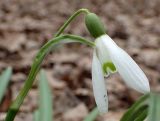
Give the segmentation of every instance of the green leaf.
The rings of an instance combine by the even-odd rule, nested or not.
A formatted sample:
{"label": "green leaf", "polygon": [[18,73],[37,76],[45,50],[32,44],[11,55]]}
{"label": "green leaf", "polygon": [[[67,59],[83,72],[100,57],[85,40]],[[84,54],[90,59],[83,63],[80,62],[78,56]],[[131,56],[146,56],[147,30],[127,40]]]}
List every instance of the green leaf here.
{"label": "green leaf", "polygon": [[44,70],[41,70],[40,73],[40,77],[39,81],[40,81],[39,83],[40,97],[39,111],[40,121],[53,121],[52,116],[53,112],[52,99],[52,94],[48,84],[48,81],[45,73]]}
{"label": "green leaf", "polygon": [[148,108],[143,111],[139,113],[139,116],[133,121],[144,121],[147,116],[148,112]]}
{"label": "green leaf", "polygon": [[88,115],[84,120],[85,121],[94,121],[95,120],[99,113],[99,112],[96,106]]}
{"label": "green leaf", "polygon": [[36,110],[34,113],[33,121],[39,121],[40,115],[39,114],[39,110]]}
{"label": "green leaf", "polygon": [[159,121],[160,119],[160,95],[158,94],[151,94],[149,105],[149,111],[148,118],[149,120],[147,121]]}
{"label": "green leaf", "polygon": [[135,115],[137,115],[137,112],[143,111],[146,109],[144,108],[148,108],[144,106],[147,105],[149,96],[149,94],[145,94],[147,95],[144,95],[138,99],[139,100],[135,102],[127,111],[126,113],[125,111],[125,113],[120,120],[121,121],[135,121],[132,119],[135,119]]}
{"label": "green leaf", "polygon": [[2,100],[4,95],[9,82],[12,74],[12,68],[10,67],[8,67],[2,74],[0,77],[0,104]]}
{"label": "green leaf", "polygon": [[[144,121],[142,120],[138,120],[141,119],[146,118],[146,115],[145,114],[148,110],[148,105],[144,105],[140,106],[137,110],[135,110],[132,114],[128,119],[127,121],[136,121],[134,120]],[[144,113],[144,114],[143,115],[143,113]]]}

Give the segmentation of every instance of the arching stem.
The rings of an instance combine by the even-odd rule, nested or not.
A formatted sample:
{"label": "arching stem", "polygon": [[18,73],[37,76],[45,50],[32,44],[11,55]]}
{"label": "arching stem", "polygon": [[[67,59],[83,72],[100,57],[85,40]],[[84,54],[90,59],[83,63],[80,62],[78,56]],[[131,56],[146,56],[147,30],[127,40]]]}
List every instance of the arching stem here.
{"label": "arching stem", "polygon": [[60,29],[58,31],[55,35],[55,37],[59,36],[69,24],[69,23],[81,13],[85,13],[86,14],[91,13],[87,10],[89,9],[80,9],[74,13],[62,26],[61,28],[60,26]]}
{"label": "arching stem", "polygon": [[15,100],[11,105],[8,111],[5,121],[13,121],[19,109],[25,98],[32,86],[35,78],[38,72],[39,72],[40,66],[42,63],[45,57],[52,49],[53,48],[59,44],[65,43],[76,42],[77,42],[88,45],[92,47],[94,47],[95,46],[93,42],[87,40],[81,37],[73,35],[61,35],[61,36],[54,38],[46,43],[39,51],[33,62],[28,78],[26,80],[24,85],[22,89]]}

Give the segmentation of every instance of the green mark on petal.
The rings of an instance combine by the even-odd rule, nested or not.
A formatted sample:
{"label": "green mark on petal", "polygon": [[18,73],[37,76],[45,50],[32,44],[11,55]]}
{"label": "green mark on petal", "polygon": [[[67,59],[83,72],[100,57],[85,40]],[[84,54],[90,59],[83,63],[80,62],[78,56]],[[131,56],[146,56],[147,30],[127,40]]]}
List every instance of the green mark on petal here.
{"label": "green mark on petal", "polygon": [[113,72],[112,73],[116,71],[116,68],[112,62],[107,62],[103,64],[103,72],[107,74],[108,76],[109,72]]}

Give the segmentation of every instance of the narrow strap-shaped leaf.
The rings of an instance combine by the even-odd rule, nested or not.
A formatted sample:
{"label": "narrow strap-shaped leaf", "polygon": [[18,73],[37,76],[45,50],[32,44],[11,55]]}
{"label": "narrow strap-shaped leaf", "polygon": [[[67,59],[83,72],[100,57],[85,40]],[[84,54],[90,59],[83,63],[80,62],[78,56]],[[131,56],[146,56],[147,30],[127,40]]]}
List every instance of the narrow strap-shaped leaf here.
{"label": "narrow strap-shaped leaf", "polygon": [[33,121],[40,121],[39,109],[38,111],[37,109],[34,113]]}
{"label": "narrow strap-shaped leaf", "polygon": [[131,119],[130,118],[135,111],[140,107],[146,103],[147,103],[147,99],[149,98],[149,94],[145,94],[147,95],[144,95],[137,100],[127,111],[122,117],[120,120],[121,121],[130,121],[127,119]]}
{"label": "narrow strap-shaped leaf", "polygon": [[1,74],[0,79],[0,104],[2,100],[2,99],[4,95],[9,82],[12,74],[12,69],[13,68],[9,67]]}
{"label": "narrow strap-shaped leaf", "polygon": [[145,110],[140,113],[140,115],[133,121],[144,121],[146,119],[148,112],[148,108],[145,109]]}
{"label": "narrow strap-shaped leaf", "polygon": [[53,113],[53,109],[51,108],[53,108],[52,103],[52,96],[51,91],[49,87],[47,78],[45,73],[44,70],[41,70],[40,73],[39,83],[40,97],[39,108],[40,120],[38,121],[53,121],[52,117]]}
{"label": "narrow strap-shaped leaf", "polygon": [[149,111],[148,118],[149,120],[147,121],[160,121],[160,95],[156,94],[151,94],[149,105]]}
{"label": "narrow strap-shaped leaf", "polygon": [[85,121],[94,121],[95,120],[99,113],[99,112],[96,106],[88,115],[84,120]]}
{"label": "narrow strap-shaped leaf", "polygon": [[[129,115],[131,116],[125,121],[135,121],[139,116],[140,118],[142,114],[145,110],[148,111],[148,105],[143,105],[139,107],[137,107],[139,108],[135,110],[132,114],[133,115]],[[143,120],[142,119],[142,121],[143,121]]]}

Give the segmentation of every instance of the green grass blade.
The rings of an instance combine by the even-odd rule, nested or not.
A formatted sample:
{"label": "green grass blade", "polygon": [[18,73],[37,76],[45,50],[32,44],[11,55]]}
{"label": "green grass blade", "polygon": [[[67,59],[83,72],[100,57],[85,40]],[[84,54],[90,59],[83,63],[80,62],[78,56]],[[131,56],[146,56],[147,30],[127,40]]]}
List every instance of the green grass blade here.
{"label": "green grass blade", "polygon": [[98,107],[95,107],[84,120],[85,121],[94,121],[98,115],[99,113],[98,109],[96,108]]}
{"label": "green grass blade", "polygon": [[156,94],[151,94],[149,106],[149,111],[148,118],[149,120],[147,121],[160,121],[160,95]]}
{"label": "green grass blade", "polygon": [[4,95],[9,82],[12,74],[12,68],[10,67],[8,67],[2,74],[0,77],[0,104],[2,100]]}
{"label": "green grass blade", "polygon": [[40,73],[39,83],[40,97],[39,111],[40,121],[53,121],[52,116],[53,112],[52,101],[52,96],[51,91],[49,87],[47,78],[45,73],[44,70],[41,70]]}

